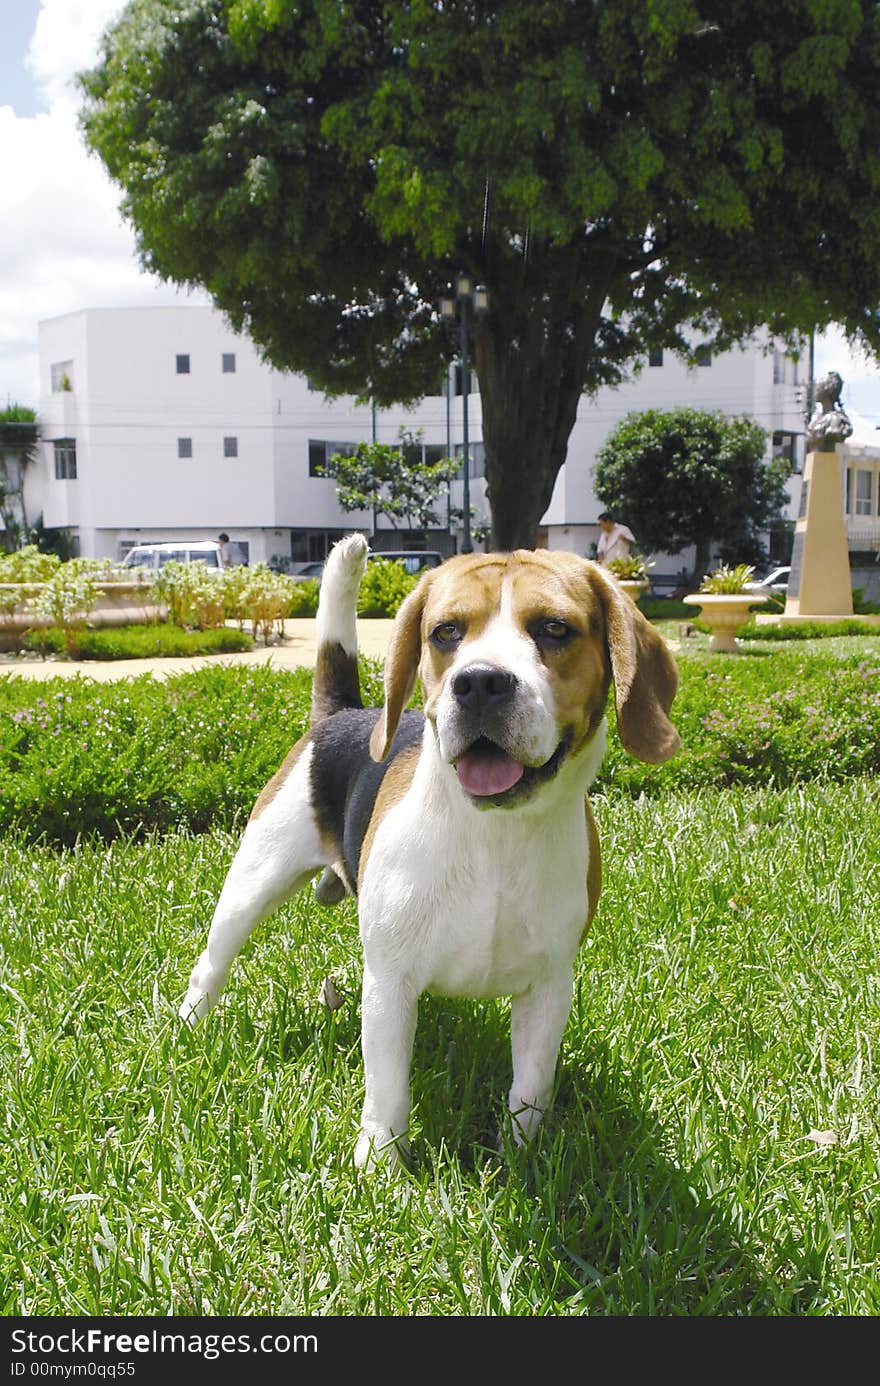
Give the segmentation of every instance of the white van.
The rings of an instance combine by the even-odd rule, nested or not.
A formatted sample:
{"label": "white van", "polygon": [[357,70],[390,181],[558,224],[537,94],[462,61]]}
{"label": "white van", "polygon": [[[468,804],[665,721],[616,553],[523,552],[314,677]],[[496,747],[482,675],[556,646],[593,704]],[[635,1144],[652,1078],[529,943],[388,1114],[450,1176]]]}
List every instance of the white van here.
{"label": "white van", "polygon": [[169,541],[135,545],[126,555],[122,562],[122,567],[149,572],[155,572],[171,561],[184,563],[189,562],[203,562],[209,570],[216,572],[222,571],[219,542],[213,541]]}

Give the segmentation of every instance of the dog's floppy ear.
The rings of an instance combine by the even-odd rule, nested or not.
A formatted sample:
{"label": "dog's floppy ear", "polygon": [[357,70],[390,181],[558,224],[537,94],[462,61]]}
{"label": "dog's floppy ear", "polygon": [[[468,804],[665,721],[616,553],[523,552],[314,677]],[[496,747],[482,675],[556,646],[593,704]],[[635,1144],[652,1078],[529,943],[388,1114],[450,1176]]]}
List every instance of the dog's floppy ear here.
{"label": "dog's floppy ear", "polygon": [[681,747],[680,737],[668,717],[678,684],[678,669],[666,643],[629,598],[602,569],[592,564],[592,582],[604,609],[607,642],[614,684],[618,732],[623,746],[634,757],[649,763],[660,763],[670,758]]}
{"label": "dog's floppy ear", "polygon": [[371,757],[376,761],[382,761],[387,755],[396,732],[402,712],[415,686],[421,650],[421,624],[430,572],[426,572],[401,605],[395,618],[385,662],[384,678],[385,696],[384,706],[371,735],[369,745]]}

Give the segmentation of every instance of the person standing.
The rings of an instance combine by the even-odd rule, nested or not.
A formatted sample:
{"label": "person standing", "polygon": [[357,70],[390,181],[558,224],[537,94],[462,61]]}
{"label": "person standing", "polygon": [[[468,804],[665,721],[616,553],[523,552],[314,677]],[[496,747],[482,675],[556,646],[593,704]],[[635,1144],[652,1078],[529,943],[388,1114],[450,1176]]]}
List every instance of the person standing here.
{"label": "person standing", "polygon": [[599,515],[598,520],[601,531],[597,546],[597,562],[603,566],[608,566],[613,560],[629,557],[631,545],[635,543],[635,537],[628,527],[616,521],[609,511]]}
{"label": "person standing", "polygon": [[234,566],[234,560],[229,535],[225,532],[221,532],[218,536],[220,566],[224,568]]}

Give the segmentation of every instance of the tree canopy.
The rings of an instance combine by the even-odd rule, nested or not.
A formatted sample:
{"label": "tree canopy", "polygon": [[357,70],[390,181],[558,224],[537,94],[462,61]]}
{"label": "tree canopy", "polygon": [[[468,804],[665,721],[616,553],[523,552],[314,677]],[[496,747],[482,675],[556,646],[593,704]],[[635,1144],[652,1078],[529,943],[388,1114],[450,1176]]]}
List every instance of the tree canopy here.
{"label": "tree canopy", "polygon": [[786,500],[786,482],[791,473],[787,460],[780,458],[765,463],[766,432],[750,419],[731,417],[723,413],[681,408],[629,413],[611,433],[598,454],[593,480],[596,494],[614,515],[630,526],[642,551],[675,553],[693,544],[696,548],[693,578],[700,579],[706,572],[712,545],[719,545],[733,561],[757,561],[763,557],[763,534],[780,520]]}
{"label": "tree canopy", "polygon": [[145,266],[167,278],[205,287],[237,328],[248,332],[276,367],[304,372],[322,389],[370,396],[382,407],[432,393],[456,347],[436,313],[437,297],[461,269],[489,287],[490,305],[472,343],[482,400],[487,486],[496,545],[532,544],[561,466],[582,391],[621,380],[652,346],[691,352],[698,341],[723,349],[764,324],[788,341],[834,320],[873,350],[880,347],[880,6],[872,0],[694,0],[300,0],[133,0],[105,39],[101,62],[83,78],[85,135],[120,186]]}

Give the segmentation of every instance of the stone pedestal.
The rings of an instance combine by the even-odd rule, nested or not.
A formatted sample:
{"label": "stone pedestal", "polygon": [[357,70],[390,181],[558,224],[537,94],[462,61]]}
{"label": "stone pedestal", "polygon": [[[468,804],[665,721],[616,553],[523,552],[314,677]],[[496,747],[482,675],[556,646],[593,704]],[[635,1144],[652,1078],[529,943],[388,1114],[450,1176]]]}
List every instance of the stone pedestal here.
{"label": "stone pedestal", "polygon": [[853,614],[851,577],[845,525],[841,470],[836,450],[811,450],[806,457],[799,515],[796,524],[784,618],[830,617],[845,618]]}

